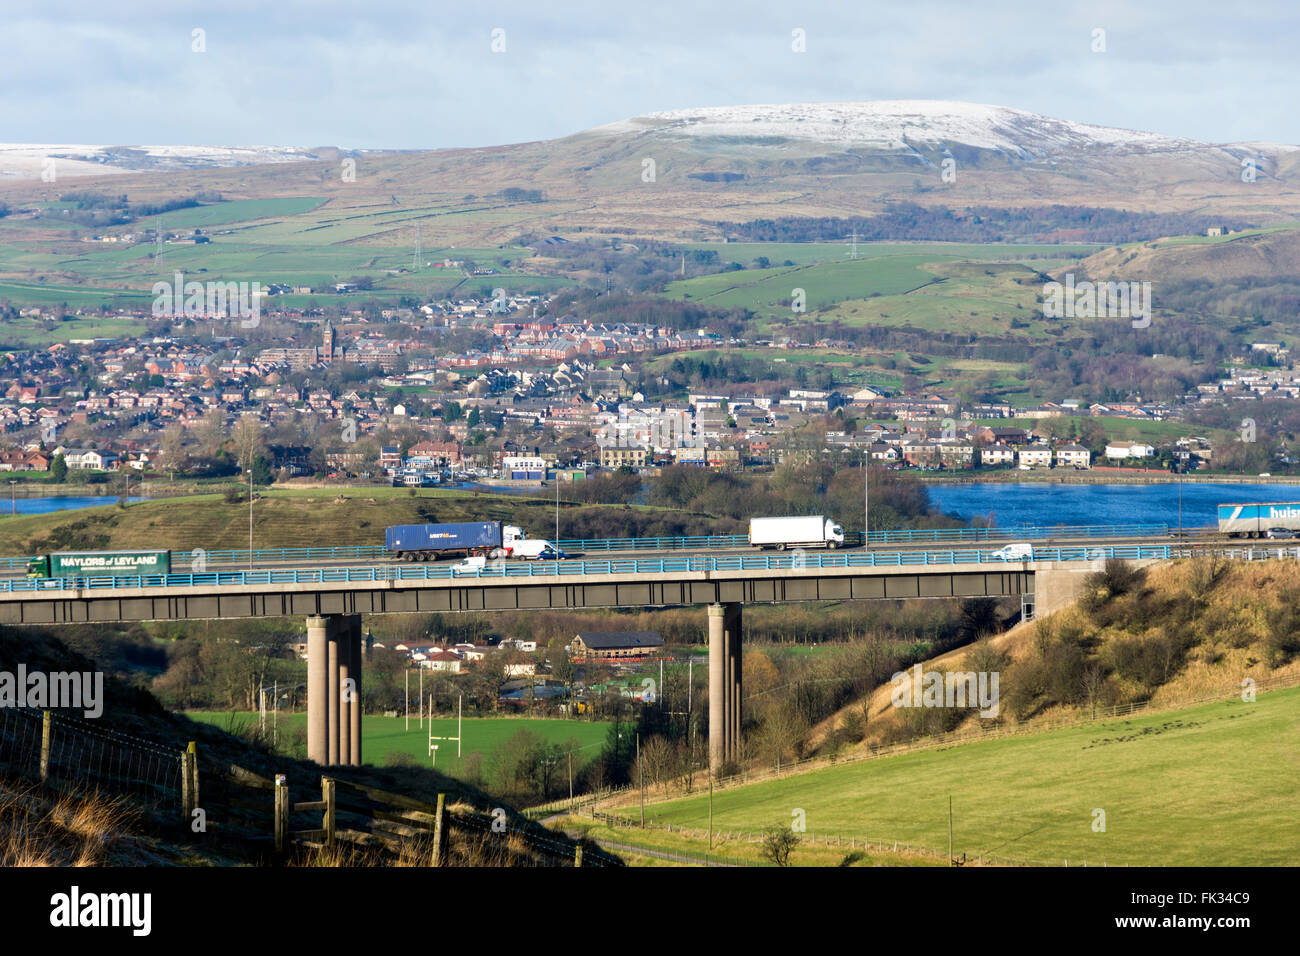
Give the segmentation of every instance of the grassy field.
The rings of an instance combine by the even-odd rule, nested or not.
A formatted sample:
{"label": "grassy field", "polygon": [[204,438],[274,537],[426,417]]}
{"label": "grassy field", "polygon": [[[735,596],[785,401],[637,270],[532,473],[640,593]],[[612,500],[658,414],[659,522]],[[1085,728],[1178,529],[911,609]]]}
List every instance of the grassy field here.
{"label": "grassy field", "polygon": [[[855,248],[858,259],[905,255],[952,257],[985,261],[1035,261],[1044,257],[1077,259],[1097,251],[1102,246],[1082,245],[916,242],[859,242]],[[764,255],[775,265],[790,261],[800,266],[848,259],[853,251],[849,241],[795,243],[781,242],[740,242],[695,244],[687,248],[716,251],[722,261],[746,264]]]}
{"label": "grassy field", "polygon": [[[934,331],[961,330],[997,334],[1016,328],[1042,332],[1043,320],[1036,306],[1040,272],[1095,251],[1093,247],[1034,246],[921,243],[859,244],[857,260],[847,258],[847,248],[839,244],[727,244],[714,247],[723,257],[746,264],[761,254],[773,265],[693,278],[669,284],[665,295],[712,306],[751,308],[764,322],[796,324],[805,320],[834,319],[853,326],[862,324],[906,326]],[[807,312],[801,315],[791,312],[790,301],[795,287],[805,289]]]}
{"label": "grassy field", "polygon": [[[499,718],[464,718],[462,730],[462,757],[457,760],[455,741],[439,741],[436,768],[454,776],[471,754],[480,752],[484,757],[520,730],[528,730],[554,745],[576,740],[574,770],[599,753],[608,733],[608,723],[596,721],[503,717]],[[418,762],[428,762],[428,727],[421,727],[416,716],[411,716],[409,732],[405,717],[389,718],[367,714],[362,723],[364,757],[367,763],[382,765],[388,762],[391,754],[406,753]],[[259,716],[250,712],[216,712],[188,711],[185,716],[234,732],[255,725]],[[278,727],[281,735],[306,731],[306,714],[280,714]],[[455,718],[435,718],[432,731],[435,736],[452,737],[458,732]]]}
{"label": "grassy field", "polygon": [[[405,495],[404,489],[347,490],[347,501],[336,502],[338,491],[314,489],[267,493],[253,506],[257,519],[254,547],[382,545],[386,526],[423,520],[500,519],[514,514],[520,502],[500,496],[472,497],[464,493],[427,491],[416,497]],[[139,502],[123,510],[114,505],[42,515],[21,515],[0,519],[0,554],[26,553],[28,542],[57,536],[60,546],[106,548],[165,547],[239,548],[248,546],[248,503],[226,503],[222,495],[210,494]],[[421,508],[437,517],[420,518]],[[537,505],[539,516],[546,508],[540,500]],[[331,528],[326,537],[320,529]]]}
{"label": "grassy field", "polygon": [[[0,347],[46,347],[50,345],[75,339],[108,338],[133,338],[143,334],[146,330],[144,323],[115,317],[80,317],[62,322],[45,322],[29,316],[21,316],[0,322]],[[55,295],[51,304],[67,301],[70,306],[76,304],[76,299],[66,299]],[[0,299],[6,298],[6,286],[0,283]]]}
{"label": "grassy field", "polygon": [[[1104,428],[1108,440],[1133,441],[1169,442],[1181,437],[1197,436],[1209,439],[1216,445],[1223,441],[1237,438],[1236,433],[1173,420],[1161,421],[1149,421],[1110,416],[1098,416],[1087,420],[1100,424]],[[1003,419],[976,419],[977,424],[999,427],[1019,427],[1031,430],[1043,424],[1042,420],[1027,418],[1007,418]],[[1098,460],[1093,464],[1105,464]]]}
{"label": "grassy field", "polygon": [[[953,799],[954,851],[970,856],[995,855],[1012,859],[1140,865],[1290,865],[1300,850],[1300,833],[1293,798],[1299,763],[1300,727],[1295,718],[1300,688],[1265,692],[1254,703],[1226,702],[858,762],[714,793],[714,828],[752,831],[790,822],[796,809],[805,811],[809,832],[905,841],[934,848],[947,847],[948,797]],[[706,797],[696,796],[647,806],[647,817],[655,823],[704,827],[708,817]],[[1093,832],[1097,809],[1105,812],[1105,832]]]}
{"label": "grassy field", "polygon": [[[630,826],[618,826],[580,816],[565,816],[550,825],[571,834],[649,850],[745,866],[774,866],[763,857],[759,832],[731,833],[721,829],[715,831],[711,848],[706,830],[685,832]],[[851,846],[848,838],[841,844],[804,840],[792,851],[789,863],[794,866],[946,866],[946,859],[930,855],[863,849],[861,845]],[[681,866],[689,864],[621,850],[614,851],[626,856],[633,866]]]}
{"label": "grassy field", "polygon": [[[383,545],[385,527],[406,523],[500,520],[538,530],[554,527],[554,497],[549,489],[533,495],[478,493],[460,490],[422,489],[414,496],[404,488],[380,487],[356,488],[295,488],[258,491],[262,498],[254,503],[256,548]],[[174,550],[248,548],[248,503],[229,503],[218,493],[149,500],[118,508],[110,497],[103,506],[44,514],[16,515],[0,514],[0,555],[30,554],[53,549],[169,548]]]}
{"label": "grassy field", "polygon": [[[199,279],[304,285],[316,290],[314,296],[286,296],[276,301],[285,307],[303,307],[324,296],[331,300],[393,299],[404,294],[437,299],[454,293],[504,288],[511,292],[548,291],[574,284],[567,278],[529,273],[523,264],[535,254],[522,246],[455,246],[439,241],[438,221],[494,214],[495,201],[400,204],[393,202],[360,202],[317,196],[292,196],[227,201],[146,217],[133,224],[132,231],[157,228],[184,233],[201,228],[212,240],[201,245],[167,244],[159,251],[153,243],[109,244],[75,241],[95,231],[52,216],[36,220],[0,219],[6,239],[0,246],[0,297],[18,305],[136,305],[151,300],[151,283],[180,271]],[[374,281],[374,291],[335,298],[331,283],[365,275]],[[462,268],[441,265],[448,258],[496,270],[492,275],[467,277]],[[423,257],[418,271],[412,272],[417,220],[423,229]],[[53,213],[68,204],[45,204]]]}

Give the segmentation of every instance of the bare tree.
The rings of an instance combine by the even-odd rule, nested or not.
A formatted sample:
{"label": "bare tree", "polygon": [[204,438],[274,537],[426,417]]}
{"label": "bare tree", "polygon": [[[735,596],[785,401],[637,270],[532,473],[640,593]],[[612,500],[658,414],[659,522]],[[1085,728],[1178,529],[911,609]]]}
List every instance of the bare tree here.
{"label": "bare tree", "polygon": [[232,438],[239,465],[245,471],[251,469],[256,458],[266,456],[263,426],[256,416],[249,414],[240,416],[235,425]]}
{"label": "bare tree", "polygon": [[1094,662],[1087,665],[1083,668],[1080,680],[1091,710],[1092,718],[1096,718],[1097,705],[1106,679],[1106,673],[1100,663]]}
{"label": "bare tree", "polygon": [[781,867],[789,866],[789,858],[792,852],[801,842],[801,837],[788,827],[778,826],[772,826],[765,829],[761,850],[763,858]]}

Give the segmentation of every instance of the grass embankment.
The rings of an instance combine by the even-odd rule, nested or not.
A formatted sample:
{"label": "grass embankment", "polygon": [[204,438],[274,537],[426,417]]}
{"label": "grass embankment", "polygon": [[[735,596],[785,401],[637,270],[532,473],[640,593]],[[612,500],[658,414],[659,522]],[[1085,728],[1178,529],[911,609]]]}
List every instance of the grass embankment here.
{"label": "grass embankment", "polygon": [[[805,811],[808,831],[848,838],[899,841],[938,849],[947,846],[949,795],[953,798],[954,853],[973,860],[983,854],[1016,860],[1119,865],[1288,865],[1300,850],[1300,830],[1293,800],[1300,732],[1295,716],[1300,687],[1261,694],[1255,703],[1223,702],[1164,712],[856,762],[714,792],[712,801],[714,829],[756,831],[770,825],[789,825],[795,810]],[[647,804],[647,821],[699,829],[708,826],[708,795]],[[1099,810],[1105,813],[1105,832],[1094,829]]]}
{"label": "grass embankment", "polygon": [[924,662],[925,672],[998,670],[1000,706],[996,720],[981,720],[970,710],[954,713],[892,705],[893,684],[885,683],[814,727],[803,743],[805,754],[824,748],[832,733],[853,752],[875,745],[899,743],[944,730],[973,731],[1076,720],[1128,704],[1172,708],[1237,693],[1247,678],[1259,686],[1300,678],[1300,615],[1294,611],[1300,592],[1300,565],[1286,561],[1250,563],[1203,559],[1154,565],[1126,582],[1122,573],[1103,575],[1082,593],[1081,602],[1040,620],[1017,626],[980,644],[958,648]]}
{"label": "grass embankment", "polygon": [[[292,488],[257,492],[261,497],[253,503],[255,548],[383,545],[386,526],[408,523],[499,520],[516,524],[537,535],[554,528],[554,492],[541,491],[537,497],[423,489],[415,497],[397,488]],[[0,517],[0,554],[17,555],[72,548],[113,549],[117,548],[240,549],[249,547],[249,506],[247,501],[230,503],[215,493],[140,502],[121,508],[108,501],[104,506],[65,512]],[[581,506],[584,513],[608,509],[612,514],[616,506]],[[579,507],[567,502],[560,505],[564,514]],[[636,514],[660,510],[636,508]]]}
{"label": "grass embankment", "polygon": [[139,836],[141,814],[128,800],[100,795],[53,794],[40,789],[0,780],[0,867],[57,866],[147,865],[164,862],[157,853],[146,850],[147,841]]}

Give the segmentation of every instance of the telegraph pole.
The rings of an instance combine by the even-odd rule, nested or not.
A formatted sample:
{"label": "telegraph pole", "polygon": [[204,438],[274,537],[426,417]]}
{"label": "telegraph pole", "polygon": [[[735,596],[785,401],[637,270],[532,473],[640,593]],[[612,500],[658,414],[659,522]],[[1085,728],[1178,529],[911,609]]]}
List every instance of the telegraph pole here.
{"label": "telegraph pole", "polygon": [[711,853],[713,842],[713,809],[712,805],[713,789],[713,776],[711,767],[708,773],[709,781],[708,812],[708,848]]}
{"label": "telegraph pole", "polygon": [[870,446],[869,443],[864,453],[864,537],[863,544],[864,550],[868,547],[869,541],[869,468]]}
{"label": "telegraph pole", "polygon": [[1182,500],[1183,480],[1180,473],[1179,488],[1179,503],[1178,507],[1179,521],[1179,538],[1182,538],[1183,521],[1182,520]]}

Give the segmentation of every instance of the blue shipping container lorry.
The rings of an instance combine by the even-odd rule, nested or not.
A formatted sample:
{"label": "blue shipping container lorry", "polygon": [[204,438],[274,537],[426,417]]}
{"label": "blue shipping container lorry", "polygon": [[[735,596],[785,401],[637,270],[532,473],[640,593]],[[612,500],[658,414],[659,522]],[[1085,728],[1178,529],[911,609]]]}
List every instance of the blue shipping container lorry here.
{"label": "blue shipping container lorry", "polygon": [[440,557],[462,557],[482,555],[488,557],[505,556],[503,546],[524,537],[521,529],[497,521],[481,522],[405,525],[386,528],[386,549],[396,557],[409,561],[423,561],[436,560]]}
{"label": "blue shipping container lorry", "polygon": [[1283,528],[1300,532],[1300,501],[1277,503],[1218,504],[1218,529],[1220,533],[1236,536],[1264,537],[1271,528]]}

